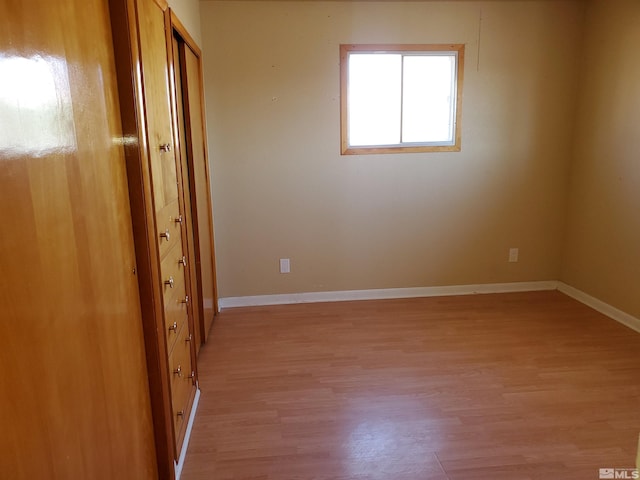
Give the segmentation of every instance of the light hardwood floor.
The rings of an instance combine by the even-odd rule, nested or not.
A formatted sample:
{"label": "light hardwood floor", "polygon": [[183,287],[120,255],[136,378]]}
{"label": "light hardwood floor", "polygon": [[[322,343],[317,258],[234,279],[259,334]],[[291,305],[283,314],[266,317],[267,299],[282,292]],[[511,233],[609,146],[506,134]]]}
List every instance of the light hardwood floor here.
{"label": "light hardwood floor", "polygon": [[221,314],[214,325],[209,343],[200,351],[199,364],[202,395],[183,473],[183,480],[264,479],[291,480],[295,479],[338,480],[499,479],[598,480],[600,467],[634,467],[640,423],[640,335],[558,292],[524,293],[228,309]]}

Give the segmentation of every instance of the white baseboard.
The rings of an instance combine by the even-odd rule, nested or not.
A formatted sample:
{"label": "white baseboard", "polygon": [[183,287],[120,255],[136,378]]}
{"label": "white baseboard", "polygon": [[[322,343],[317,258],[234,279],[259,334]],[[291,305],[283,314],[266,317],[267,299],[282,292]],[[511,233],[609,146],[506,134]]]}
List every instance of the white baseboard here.
{"label": "white baseboard", "polygon": [[577,300],[582,303],[607,316],[632,329],[640,333],[640,319],[618,309],[594,297],[589,295],[584,292],[562,282],[558,282],[557,290]]}
{"label": "white baseboard", "polygon": [[219,309],[238,307],[276,305],[286,304],[368,300],[442,296],[516,292],[551,290],[557,290],[558,281],[537,281],[535,282],[525,282],[486,284],[447,286],[361,290],[299,293],[220,298],[218,303]]}
{"label": "white baseboard", "polygon": [[537,281],[535,282],[523,282],[425,287],[337,291],[266,295],[220,298],[218,304],[220,310],[227,308],[289,304],[387,299],[462,295],[536,291],[551,290],[558,290],[605,315],[640,333],[640,319],[618,309],[569,285],[559,281]]}
{"label": "white baseboard", "polygon": [[195,395],[192,407],[183,442],[180,455],[178,461],[175,465],[175,479],[180,480],[181,474],[183,468],[191,433],[193,426],[197,409],[198,407],[200,396],[200,389],[198,388]]}

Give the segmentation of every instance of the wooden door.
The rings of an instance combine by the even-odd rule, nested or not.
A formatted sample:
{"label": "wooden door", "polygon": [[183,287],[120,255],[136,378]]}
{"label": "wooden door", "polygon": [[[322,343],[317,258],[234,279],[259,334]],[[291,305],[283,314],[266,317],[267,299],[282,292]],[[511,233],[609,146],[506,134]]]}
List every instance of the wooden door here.
{"label": "wooden door", "polygon": [[184,203],[184,222],[187,240],[187,256],[191,265],[196,267],[190,269],[190,276],[192,300],[191,304],[194,322],[194,343],[196,357],[199,352],[203,339],[202,317],[203,313],[201,308],[202,302],[200,290],[198,286],[198,264],[196,254],[196,243],[193,225],[194,221],[191,191],[189,181],[189,170],[186,161],[188,154],[186,138],[186,125],[185,125],[182,77],[179,70],[181,62],[180,57],[180,42],[176,36],[172,35],[173,72],[177,67],[178,73],[173,75],[174,85],[175,128],[177,135],[176,142],[179,146],[180,161],[181,166]]}
{"label": "wooden door", "polygon": [[196,376],[192,350],[193,340],[189,300],[190,293],[189,264],[185,247],[184,216],[179,166],[176,160],[176,151],[173,140],[169,82],[169,74],[165,27],[165,17],[161,5],[152,0],[137,0],[146,128],[146,135],[152,187],[156,234],[160,264],[159,275],[164,311],[164,328],[170,385],[175,451],[175,457],[179,458],[191,407],[196,393]]}
{"label": "wooden door", "polygon": [[216,290],[213,236],[213,225],[211,199],[209,167],[206,149],[206,136],[203,107],[203,94],[201,80],[201,65],[199,56],[184,42],[181,50],[183,61],[181,70],[184,84],[184,97],[186,128],[186,134],[188,149],[188,164],[191,195],[196,198],[192,203],[196,249],[196,257],[198,277],[198,285],[203,315],[204,338],[206,342],[217,307],[217,294]]}
{"label": "wooden door", "polygon": [[3,337],[0,353],[0,478],[13,479],[157,479],[157,475],[132,230],[109,13],[108,0],[5,0],[0,4],[3,26],[0,30],[0,204],[3,208],[0,242],[0,321]]}
{"label": "wooden door", "polygon": [[207,339],[214,317],[217,312],[217,294],[215,270],[214,237],[209,168],[206,144],[206,130],[203,107],[204,103],[201,63],[201,52],[180,21],[172,13],[171,22],[173,30],[173,50],[178,126],[181,148],[181,160],[185,189],[186,207],[190,209],[190,221],[188,225],[192,239],[196,278],[194,292],[194,298],[198,303],[200,317],[198,324],[203,343]]}

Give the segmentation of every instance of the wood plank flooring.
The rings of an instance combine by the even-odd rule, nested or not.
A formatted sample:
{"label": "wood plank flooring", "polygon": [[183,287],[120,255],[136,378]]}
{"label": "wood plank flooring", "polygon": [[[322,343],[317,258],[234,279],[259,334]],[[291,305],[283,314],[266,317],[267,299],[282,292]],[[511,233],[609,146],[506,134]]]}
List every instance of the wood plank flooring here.
{"label": "wood plank flooring", "polygon": [[456,480],[599,479],[598,468],[634,467],[640,422],[640,335],[558,292],[524,293],[226,309],[215,322],[209,342],[200,352],[199,367],[202,395],[183,471],[182,480],[272,479],[359,480]]}

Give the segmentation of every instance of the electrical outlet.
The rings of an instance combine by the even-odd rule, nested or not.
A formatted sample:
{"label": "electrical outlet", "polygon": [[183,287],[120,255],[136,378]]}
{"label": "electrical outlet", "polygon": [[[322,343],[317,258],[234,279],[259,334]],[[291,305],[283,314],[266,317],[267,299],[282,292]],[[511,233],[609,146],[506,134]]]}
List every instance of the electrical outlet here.
{"label": "electrical outlet", "polygon": [[280,273],[290,273],[290,259],[288,258],[283,258],[285,259],[280,259]]}
{"label": "electrical outlet", "polygon": [[509,257],[508,261],[512,263],[517,262],[518,262],[519,253],[519,249],[517,248],[510,248],[509,253]]}

